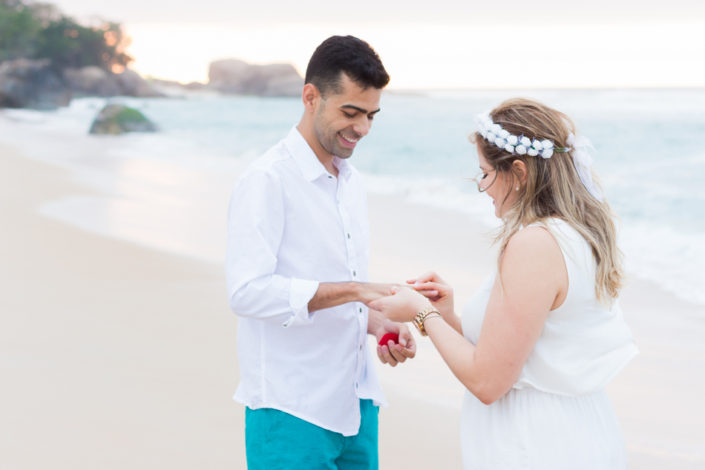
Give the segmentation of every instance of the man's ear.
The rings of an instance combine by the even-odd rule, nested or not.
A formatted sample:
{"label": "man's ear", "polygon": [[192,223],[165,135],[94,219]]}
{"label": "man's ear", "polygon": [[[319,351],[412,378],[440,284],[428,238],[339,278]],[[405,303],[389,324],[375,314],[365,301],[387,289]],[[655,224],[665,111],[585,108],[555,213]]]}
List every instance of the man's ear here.
{"label": "man's ear", "polygon": [[302,93],[302,100],[305,108],[307,112],[312,112],[315,110],[319,100],[321,99],[320,93],[316,86],[311,83],[308,83],[304,85]]}
{"label": "man's ear", "polygon": [[517,159],[512,162],[512,171],[515,176],[518,180],[521,185],[525,184],[528,176],[528,171],[525,162],[521,160]]}

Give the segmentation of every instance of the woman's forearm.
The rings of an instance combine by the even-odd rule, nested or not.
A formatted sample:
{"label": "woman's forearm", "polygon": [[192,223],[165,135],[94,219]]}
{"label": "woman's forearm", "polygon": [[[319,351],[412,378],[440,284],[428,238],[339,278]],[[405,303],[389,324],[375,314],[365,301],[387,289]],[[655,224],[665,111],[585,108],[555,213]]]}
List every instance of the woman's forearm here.
{"label": "woman's forearm", "polygon": [[[484,403],[488,404],[498,399],[490,391],[488,376],[484,380],[475,364],[475,355],[476,347],[468,340],[450,323],[443,318],[437,317],[431,317],[424,322],[424,328],[441,356],[458,380],[474,395]],[[460,317],[452,315],[458,325],[460,325]]]}
{"label": "woman's forearm", "polygon": [[461,318],[453,312],[451,312],[443,316],[443,318],[447,324],[451,326],[456,332],[462,335],[462,325]]}

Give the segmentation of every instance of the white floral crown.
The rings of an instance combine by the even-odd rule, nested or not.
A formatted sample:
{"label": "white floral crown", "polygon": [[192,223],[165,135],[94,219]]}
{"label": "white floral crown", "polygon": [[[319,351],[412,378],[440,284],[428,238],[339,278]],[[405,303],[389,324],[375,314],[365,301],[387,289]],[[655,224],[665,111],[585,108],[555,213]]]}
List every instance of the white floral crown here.
{"label": "white floral crown", "polygon": [[512,134],[493,121],[489,114],[485,113],[476,117],[478,132],[487,141],[513,155],[519,155],[540,156],[545,159],[549,159],[554,152],[565,153],[573,150],[573,162],[579,177],[581,181],[591,195],[599,201],[603,201],[603,195],[598,185],[593,181],[591,168],[593,159],[588,151],[592,146],[589,140],[581,135],[577,137],[571,132],[567,141],[568,147],[556,147],[553,141],[546,139],[540,141],[536,139],[531,139],[523,135],[519,136]]}
{"label": "white floral crown", "polygon": [[496,146],[503,149],[513,155],[519,155],[540,156],[545,159],[550,158],[554,152],[567,152],[572,149],[568,147],[556,147],[553,141],[546,139],[540,141],[537,139],[531,139],[523,135],[519,136],[512,134],[506,130],[499,124],[493,122],[489,114],[480,114],[476,118],[479,133],[486,140]]}

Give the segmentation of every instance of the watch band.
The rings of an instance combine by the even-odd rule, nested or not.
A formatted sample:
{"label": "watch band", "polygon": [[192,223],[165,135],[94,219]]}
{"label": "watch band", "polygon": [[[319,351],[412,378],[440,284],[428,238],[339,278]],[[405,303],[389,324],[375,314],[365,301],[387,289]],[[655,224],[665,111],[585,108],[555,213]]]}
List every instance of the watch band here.
{"label": "watch band", "polygon": [[441,316],[440,312],[434,307],[429,307],[425,309],[418,312],[412,321],[415,326],[419,332],[423,336],[427,336],[427,333],[424,327],[424,323],[426,319],[432,317]]}

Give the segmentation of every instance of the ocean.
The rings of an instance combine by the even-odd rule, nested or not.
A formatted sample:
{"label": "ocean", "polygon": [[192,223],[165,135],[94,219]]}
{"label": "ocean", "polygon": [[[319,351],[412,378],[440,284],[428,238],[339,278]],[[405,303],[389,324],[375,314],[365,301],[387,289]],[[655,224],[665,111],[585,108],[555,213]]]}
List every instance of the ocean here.
{"label": "ocean", "polygon": [[[478,172],[474,146],[466,138],[474,129],[474,115],[492,108],[507,98],[520,96],[537,99],[568,114],[577,125],[578,132],[592,140],[594,165],[607,199],[618,216],[620,239],[629,275],[653,281],[682,299],[705,306],[705,277],[700,270],[705,264],[705,146],[699,142],[705,135],[705,89],[676,90],[540,90],[385,92],[370,134],[360,142],[351,161],[366,177],[370,192],[395,194],[418,203],[455,210],[471,223],[497,226],[490,202],[468,179]],[[72,157],[71,138],[104,147],[108,141],[112,156],[162,162],[221,176],[225,169],[241,168],[283,137],[300,117],[302,107],[299,98],[193,96],[182,98],[154,99],[113,98],[109,101],[124,102],[140,109],[161,128],[159,133],[107,138],[86,136],[90,123],[107,99],[89,98],[74,100],[69,107],[51,112],[4,110],[2,116],[26,128],[40,128],[54,136],[54,143],[21,141],[21,135],[0,135],[31,154],[52,153],[52,159],[76,166],[82,163]]]}

